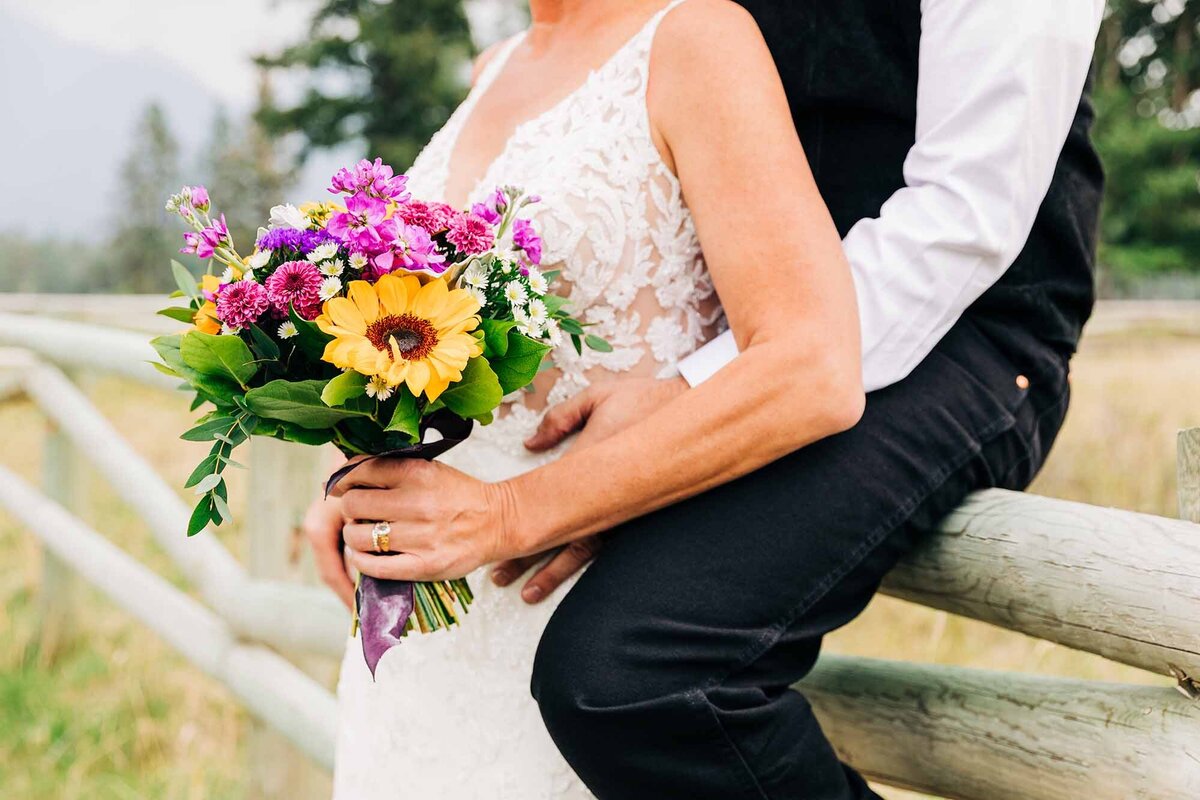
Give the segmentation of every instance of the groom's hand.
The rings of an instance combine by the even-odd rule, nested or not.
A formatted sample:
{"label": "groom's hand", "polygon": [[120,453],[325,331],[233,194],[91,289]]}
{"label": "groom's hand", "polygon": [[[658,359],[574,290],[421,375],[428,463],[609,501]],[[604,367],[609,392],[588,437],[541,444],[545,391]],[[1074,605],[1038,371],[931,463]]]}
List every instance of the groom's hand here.
{"label": "groom's hand", "polygon": [[[539,452],[553,448],[573,433],[580,432],[571,448],[582,447],[611,436],[661,407],[689,387],[681,377],[667,379],[637,378],[621,379],[590,387],[547,411],[537,431],[524,443],[529,450]],[[555,552],[522,587],[521,597],[528,603],[537,603],[592,560],[600,549],[603,533],[575,541]],[[507,586],[545,558],[547,552],[531,556],[499,562],[492,573],[493,582],[500,586]]]}

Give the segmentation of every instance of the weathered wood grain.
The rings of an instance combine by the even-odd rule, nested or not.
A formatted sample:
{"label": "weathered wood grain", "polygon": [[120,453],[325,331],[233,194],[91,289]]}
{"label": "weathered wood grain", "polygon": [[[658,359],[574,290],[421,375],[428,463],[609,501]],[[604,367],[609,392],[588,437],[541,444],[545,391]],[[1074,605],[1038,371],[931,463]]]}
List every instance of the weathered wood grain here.
{"label": "weathered wood grain", "polygon": [[1173,663],[1192,676],[1200,676],[1200,526],[1183,521],[1000,490],[977,493],[943,522],[935,533],[885,580],[884,591],[894,596],[1022,632],[1165,675]]}
{"label": "weathered wood grain", "polygon": [[1179,512],[1180,518],[1194,523],[1200,523],[1200,427],[1179,431],[1177,445],[1177,479]]}
{"label": "weathered wood grain", "polygon": [[808,698],[842,758],[876,781],[961,800],[1192,800],[1200,796],[1200,706],[1171,689],[1104,683],[868,659],[825,657],[799,688]]}

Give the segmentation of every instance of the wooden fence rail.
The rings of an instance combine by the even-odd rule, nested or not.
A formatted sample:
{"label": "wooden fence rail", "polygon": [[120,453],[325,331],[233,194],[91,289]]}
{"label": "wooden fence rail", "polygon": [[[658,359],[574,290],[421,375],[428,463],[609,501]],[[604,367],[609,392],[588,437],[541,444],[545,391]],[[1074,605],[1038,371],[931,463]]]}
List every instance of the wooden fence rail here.
{"label": "wooden fence rail", "polygon": [[[154,356],[143,334],[0,312],[0,344],[20,349],[0,353],[0,400],[20,391],[34,401],[54,427],[53,447],[77,452],[147,522],[157,541],[198,590],[211,612],[128,558],[63,508],[0,467],[0,501],[54,550],[67,547],[90,556],[77,570],[233,691],[254,714],[320,764],[330,764],[333,700],[329,692],[262,644],[293,658],[304,652],[337,657],[345,644],[346,614],[327,591],[288,583],[271,565],[279,563],[290,524],[276,519],[286,508],[258,515],[249,573],[213,536],[184,538],[188,509],[176,492],[139,456],[58,367],[112,373],[166,389],[175,384],[143,363]],[[875,779],[963,800],[1082,798],[1101,800],[1180,800],[1200,795],[1200,704],[1170,689],[1094,683],[956,668],[826,657],[802,686],[843,757]],[[1200,589],[1200,454],[1200,430],[1180,436],[1181,512],[1190,522],[998,490],[976,493],[885,581],[885,593],[990,623],[1179,679],[1185,690],[1200,687]]]}

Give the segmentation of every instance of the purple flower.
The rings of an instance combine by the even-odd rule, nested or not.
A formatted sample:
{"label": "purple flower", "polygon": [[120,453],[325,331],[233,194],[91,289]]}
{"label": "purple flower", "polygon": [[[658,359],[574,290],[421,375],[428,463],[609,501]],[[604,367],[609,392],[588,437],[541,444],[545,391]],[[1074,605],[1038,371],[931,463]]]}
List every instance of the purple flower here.
{"label": "purple flower", "polygon": [[471,212],[493,225],[499,224],[508,205],[508,197],[501,188],[496,188],[485,202],[472,204]]}
{"label": "purple flower", "polygon": [[197,210],[202,211],[207,211],[210,205],[210,199],[207,191],[204,186],[196,186],[190,188],[189,192],[192,206]]}
{"label": "purple flower", "polygon": [[179,249],[182,254],[194,254],[202,260],[212,258],[216,248],[229,243],[229,234],[223,213],[218,221],[198,232],[187,232],[183,234],[186,247]]}
{"label": "purple flower", "polygon": [[280,228],[267,231],[258,239],[256,245],[258,250],[269,250],[290,249],[306,255],[320,245],[337,240],[325,230],[321,229],[313,230],[301,230],[290,228]]}
{"label": "purple flower", "polygon": [[320,289],[323,278],[315,266],[306,261],[292,261],[280,265],[265,281],[266,295],[277,314],[286,315],[290,306],[294,307],[298,314],[305,319],[314,319],[320,312]]}
{"label": "purple flower", "polygon": [[513,231],[513,242],[516,247],[524,252],[525,256],[531,264],[540,265],[542,258],[542,240],[529,220],[523,219],[518,219],[514,222]]}
{"label": "purple flower", "polygon": [[327,224],[326,230],[333,236],[352,248],[372,252],[379,249],[389,228],[380,229],[387,215],[387,206],[383,200],[368,195],[364,192],[360,192],[348,198],[346,202],[347,211],[333,215]]}
{"label": "purple flower", "polygon": [[231,328],[241,329],[258,320],[271,303],[263,286],[251,280],[242,280],[221,286],[218,292],[216,304],[217,318]]}
{"label": "purple flower", "polygon": [[431,234],[437,234],[445,231],[456,212],[448,205],[443,203],[428,203],[417,200],[411,200],[396,207],[396,215],[406,224],[423,228]]}
{"label": "purple flower", "polygon": [[446,238],[462,255],[474,255],[488,250],[494,243],[494,233],[491,227],[485,219],[473,213],[458,214],[450,223]]}
{"label": "purple flower", "polygon": [[352,195],[363,194],[377,199],[392,200],[399,203],[410,199],[406,189],[407,176],[394,174],[392,168],[377,158],[373,163],[363,158],[353,169],[342,168],[333,176],[329,190],[333,194],[343,193]]}

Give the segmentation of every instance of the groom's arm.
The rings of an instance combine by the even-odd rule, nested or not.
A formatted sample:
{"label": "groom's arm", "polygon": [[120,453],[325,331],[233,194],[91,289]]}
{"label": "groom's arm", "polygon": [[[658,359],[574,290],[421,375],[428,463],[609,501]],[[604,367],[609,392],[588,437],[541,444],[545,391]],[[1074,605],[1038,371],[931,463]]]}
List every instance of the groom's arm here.
{"label": "groom's arm", "polygon": [[[905,184],[883,206],[878,218],[860,220],[844,238],[844,249],[854,277],[862,326],[864,385],[869,392],[899,381],[923,360],[964,311],[1010,267],[1025,245],[1079,105],[1105,3],[1100,0],[923,0],[915,143],[904,164]],[[729,332],[684,360],[679,369],[690,385],[698,385],[734,359],[739,349]]]}

